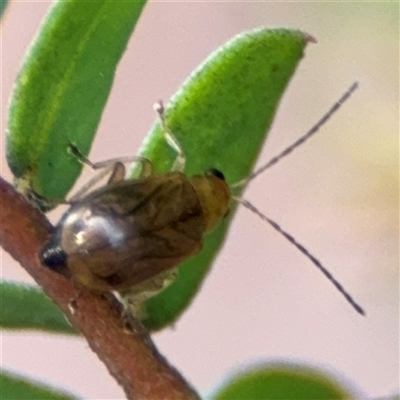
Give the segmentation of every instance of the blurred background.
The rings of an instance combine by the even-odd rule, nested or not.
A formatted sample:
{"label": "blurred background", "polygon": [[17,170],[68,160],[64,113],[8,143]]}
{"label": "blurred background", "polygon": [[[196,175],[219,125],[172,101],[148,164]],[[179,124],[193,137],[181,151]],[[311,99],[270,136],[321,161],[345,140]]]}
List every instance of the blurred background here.
{"label": "blurred background", "polygon": [[[155,335],[154,339],[160,350],[203,395],[211,392],[222,380],[248,363],[271,361],[305,362],[329,371],[345,382],[356,387],[363,398],[374,398],[395,392],[399,386],[399,16],[399,2],[350,3],[344,2],[154,2],[148,3],[118,70],[113,87],[90,157],[94,161],[136,153],[145,134],[155,118],[151,105],[159,99],[168,100],[195,67],[212,51],[236,34],[260,26],[296,28],[312,34],[319,42],[309,45],[306,54],[284,97],[259,162],[265,162],[309,129],[354,80],[360,81],[360,88],[318,136],[250,185],[245,196],[269,216],[277,221],[318,257],[366,310],[367,317],[357,315],[333,287],[303,255],[253,214],[241,208],[212,271],[192,306],[173,327]],[[17,334],[1,331],[2,367],[69,390],[82,397],[93,399],[121,399],[124,395],[83,339],[30,333]],[[50,1],[11,2],[1,26],[1,134],[4,145],[7,108],[14,81],[28,45],[50,5]],[[24,270],[3,252],[1,259],[2,279],[33,282]],[[2,151],[1,175],[12,180]]]}

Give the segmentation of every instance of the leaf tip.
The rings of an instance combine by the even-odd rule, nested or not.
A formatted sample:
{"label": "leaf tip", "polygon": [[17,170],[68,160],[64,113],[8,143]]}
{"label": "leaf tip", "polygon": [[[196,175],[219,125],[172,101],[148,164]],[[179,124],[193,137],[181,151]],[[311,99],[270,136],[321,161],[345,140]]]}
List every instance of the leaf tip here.
{"label": "leaf tip", "polygon": [[306,40],[307,43],[311,43],[315,44],[318,43],[317,39],[312,35],[306,32],[304,32],[304,36]]}

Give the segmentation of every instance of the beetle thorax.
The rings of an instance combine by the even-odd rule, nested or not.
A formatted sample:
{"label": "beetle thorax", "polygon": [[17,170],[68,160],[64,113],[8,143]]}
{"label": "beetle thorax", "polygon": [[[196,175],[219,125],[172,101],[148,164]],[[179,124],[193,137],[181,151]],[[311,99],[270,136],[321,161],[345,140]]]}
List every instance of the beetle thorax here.
{"label": "beetle thorax", "polygon": [[229,211],[230,193],[229,187],[225,181],[213,175],[195,175],[190,180],[197,193],[203,212],[205,218],[206,228],[206,232],[212,231]]}

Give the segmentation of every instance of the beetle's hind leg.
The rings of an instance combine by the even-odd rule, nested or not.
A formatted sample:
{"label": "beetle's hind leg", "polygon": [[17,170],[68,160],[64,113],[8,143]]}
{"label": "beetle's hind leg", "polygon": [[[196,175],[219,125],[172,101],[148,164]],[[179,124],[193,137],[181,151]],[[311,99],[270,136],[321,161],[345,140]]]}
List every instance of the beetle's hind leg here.
{"label": "beetle's hind leg", "polygon": [[140,320],[145,319],[147,315],[146,310],[146,301],[157,295],[163,291],[174,282],[178,274],[178,268],[172,268],[172,269],[162,272],[158,275],[128,289],[114,292],[114,294],[123,306],[126,314],[131,314]]}
{"label": "beetle's hind leg", "polygon": [[74,144],[70,143],[68,148],[71,153],[82,163],[89,166],[94,170],[100,170],[97,174],[84,185],[81,188],[69,201],[72,203],[79,200],[89,191],[104,178],[108,175],[110,175],[106,184],[111,184],[125,180],[126,169],[124,164],[138,162],[141,164],[141,168],[140,177],[147,177],[153,174],[153,167],[151,162],[146,158],[138,156],[130,156],[110,159],[105,161],[94,163],[84,156]]}
{"label": "beetle's hind leg", "polygon": [[175,171],[183,172],[185,167],[186,159],[185,155],[177,139],[169,129],[165,119],[165,110],[162,101],[158,101],[154,106],[155,111],[158,113],[160,120],[164,136],[169,146],[173,148],[177,153],[177,157],[173,165],[172,170]]}

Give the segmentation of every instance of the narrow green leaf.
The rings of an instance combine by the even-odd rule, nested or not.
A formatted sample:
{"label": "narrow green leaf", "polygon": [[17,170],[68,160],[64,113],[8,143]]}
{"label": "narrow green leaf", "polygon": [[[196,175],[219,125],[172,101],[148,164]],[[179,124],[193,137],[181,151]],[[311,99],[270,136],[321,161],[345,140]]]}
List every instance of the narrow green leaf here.
{"label": "narrow green leaf", "polygon": [[215,400],[257,400],[261,399],[286,400],[324,400],[349,399],[354,397],[336,380],[329,376],[319,371],[303,366],[275,365],[270,366],[260,367],[254,370],[239,374],[224,385],[212,399]]}
{"label": "narrow green leaf", "polygon": [[[302,56],[308,37],[303,32],[280,29],[273,30],[259,29],[238,36],[213,53],[193,74],[175,96],[167,109],[167,118],[170,129],[177,136],[187,157],[186,173],[190,175],[203,173],[212,168],[217,168],[225,174],[228,183],[234,183],[248,176],[254,165],[270,126],[282,95]],[[164,292],[146,302],[147,314],[145,325],[151,329],[159,329],[173,322],[188,305],[200,286],[213,260],[222,244],[228,228],[227,219],[206,240],[202,253],[180,265],[178,279]],[[141,154],[153,162],[158,172],[170,170],[175,153],[164,141],[159,125],[157,124],[145,141]],[[233,202],[229,220],[233,218],[236,206]]]}
{"label": "narrow green leaf", "polygon": [[6,8],[8,3],[8,0],[0,0],[0,20]]}
{"label": "narrow green leaf", "polygon": [[81,167],[67,151],[68,144],[73,141],[86,155],[90,147],[113,82],[116,68],[142,10],[146,0],[116,2],[112,0],[102,0],[85,2],[80,0],[58,1],[50,11],[26,59],[17,81],[12,100],[8,124],[7,147],[7,159],[13,173],[18,179],[20,188],[31,188],[37,193],[49,199],[63,199],[79,175]]}
{"label": "narrow green leaf", "polygon": [[77,334],[76,330],[72,328],[59,308],[38,288],[5,281],[0,282],[0,327],[4,329],[31,329],[52,332],[50,333]]}
{"label": "narrow green leaf", "polygon": [[2,371],[0,375],[0,398],[6,400],[20,400],[24,399],[35,400],[73,400],[77,398],[60,390],[60,391],[50,388],[42,384],[34,382],[25,378],[19,377],[8,372]]}

